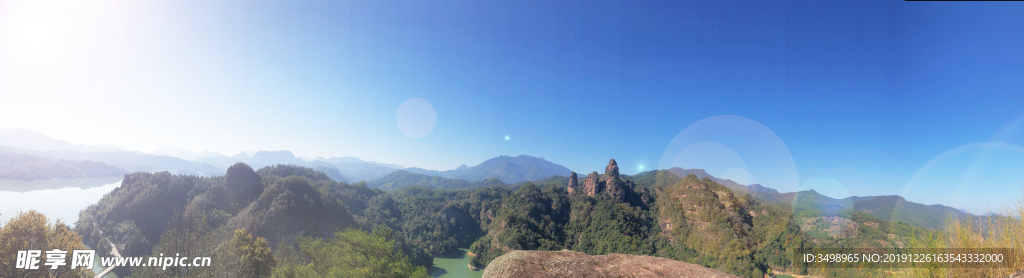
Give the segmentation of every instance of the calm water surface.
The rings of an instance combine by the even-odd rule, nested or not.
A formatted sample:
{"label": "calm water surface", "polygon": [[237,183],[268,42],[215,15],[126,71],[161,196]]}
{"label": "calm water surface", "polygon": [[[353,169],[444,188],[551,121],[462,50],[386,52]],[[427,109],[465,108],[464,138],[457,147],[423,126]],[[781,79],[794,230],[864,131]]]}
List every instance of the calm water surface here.
{"label": "calm water surface", "polygon": [[459,255],[455,258],[434,258],[434,266],[431,270],[431,275],[434,277],[459,278],[465,278],[467,277],[478,278],[482,277],[482,271],[473,271],[468,268],[470,257],[467,253],[469,249],[460,249]]}
{"label": "calm water surface", "polygon": [[5,223],[19,212],[35,210],[45,214],[51,221],[61,219],[72,227],[77,220],[79,212],[90,205],[94,204],[106,194],[120,185],[122,177],[105,177],[103,178],[59,179],[27,182],[18,180],[8,180],[0,179],[0,223]]}

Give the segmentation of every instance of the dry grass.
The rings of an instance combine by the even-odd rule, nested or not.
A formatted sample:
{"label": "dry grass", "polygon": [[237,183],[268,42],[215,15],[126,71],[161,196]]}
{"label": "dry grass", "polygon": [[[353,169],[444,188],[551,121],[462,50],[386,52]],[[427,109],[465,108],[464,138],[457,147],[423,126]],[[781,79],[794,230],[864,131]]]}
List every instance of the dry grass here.
{"label": "dry grass", "polygon": [[913,239],[910,243],[910,247],[935,249],[954,248],[1011,248],[1019,254],[1009,261],[1009,267],[1003,268],[943,268],[921,269],[905,269],[896,274],[900,277],[1008,277],[1020,272],[1024,265],[1024,257],[1019,252],[1024,251],[1024,195],[1011,206],[1006,208],[1002,216],[994,216],[980,223],[976,223],[970,219],[958,219],[951,216],[946,219],[944,231],[933,237]]}

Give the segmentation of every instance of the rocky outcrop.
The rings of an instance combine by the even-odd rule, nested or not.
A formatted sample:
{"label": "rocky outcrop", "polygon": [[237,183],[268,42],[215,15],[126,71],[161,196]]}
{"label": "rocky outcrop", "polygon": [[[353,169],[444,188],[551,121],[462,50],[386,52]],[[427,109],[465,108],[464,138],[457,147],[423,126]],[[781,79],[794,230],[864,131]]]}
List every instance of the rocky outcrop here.
{"label": "rocky outcrop", "polygon": [[596,171],[591,173],[590,173],[584,181],[583,188],[583,192],[589,196],[593,196],[597,194],[601,191],[599,178],[600,178]]}
{"label": "rocky outcrop", "polygon": [[578,184],[577,175],[574,171],[570,174],[569,181],[567,187],[567,192],[571,195],[574,191],[578,190]]}
{"label": "rocky outcrop", "polygon": [[627,191],[625,183],[621,180],[613,178],[605,180],[605,191],[613,201],[620,202],[625,202]]}
{"label": "rocky outcrop", "polygon": [[609,163],[606,167],[604,176],[605,174],[606,179],[617,179],[619,176],[619,168],[615,159],[610,159]]}
{"label": "rocky outcrop", "polygon": [[623,181],[619,179],[619,169],[615,160],[616,159],[611,159],[605,169],[605,174],[600,177],[600,181],[601,185],[599,185],[609,196],[613,200],[617,202],[624,202],[626,199],[626,185]]}
{"label": "rocky outcrop", "polygon": [[632,255],[612,254],[596,256],[591,256],[584,253],[565,250],[561,251],[525,251],[520,250],[507,253],[493,260],[485,269],[483,277],[497,278],[512,277],[737,277],[723,272],[701,266],[659,257]]}
{"label": "rocky outcrop", "polygon": [[259,196],[264,190],[261,179],[249,165],[239,162],[228,168],[224,178],[224,187],[228,198],[227,202],[243,206],[247,205]]}
{"label": "rocky outcrop", "polygon": [[649,205],[652,200],[651,199],[650,194],[647,188],[641,185],[633,183],[631,182],[631,186],[633,189],[640,197],[641,202],[645,205]]}

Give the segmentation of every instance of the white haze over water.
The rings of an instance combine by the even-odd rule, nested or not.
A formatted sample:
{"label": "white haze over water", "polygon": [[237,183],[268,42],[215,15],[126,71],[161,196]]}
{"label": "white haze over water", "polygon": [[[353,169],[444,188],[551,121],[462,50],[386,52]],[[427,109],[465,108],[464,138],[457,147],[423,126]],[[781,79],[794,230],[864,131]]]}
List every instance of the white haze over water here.
{"label": "white haze over water", "polygon": [[0,191],[0,223],[5,223],[20,212],[35,210],[47,216],[51,223],[60,218],[68,225],[73,225],[77,220],[80,211],[100,200],[103,196],[119,186],[121,181],[85,189],[74,187],[30,191],[26,192]]}

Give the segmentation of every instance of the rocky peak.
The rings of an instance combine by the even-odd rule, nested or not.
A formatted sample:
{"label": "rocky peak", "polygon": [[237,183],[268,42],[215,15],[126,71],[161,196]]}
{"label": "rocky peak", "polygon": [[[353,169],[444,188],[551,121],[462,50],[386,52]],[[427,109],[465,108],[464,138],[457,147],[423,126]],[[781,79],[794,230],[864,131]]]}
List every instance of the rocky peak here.
{"label": "rocky peak", "polygon": [[599,180],[600,178],[596,171],[589,174],[584,181],[583,188],[583,192],[590,196],[594,196],[602,190],[599,186],[600,181]]}
{"label": "rocky peak", "polygon": [[626,190],[624,182],[620,180],[612,178],[610,178],[605,181],[605,190],[612,200],[616,202],[624,202],[626,197]]}
{"label": "rocky peak", "polygon": [[576,190],[578,186],[578,182],[577,173],[573,172],[570,174],[569,181],[567,187],[567,192],[571,194]]}
{"label": "rocky peak", "polygon": [[605,169],[605,177],[606,175],[608,179],[614,179],[618,178],[619,174],[619,168],[615,159],[611,159]]}
{"label": "rocky peak", "polygon": [[242,207],[246,206],[260,195],[263,190],[261,179],[249,165],[239,162],[228,168],[224,178],[224,186],[231,203],[235,203]]}

